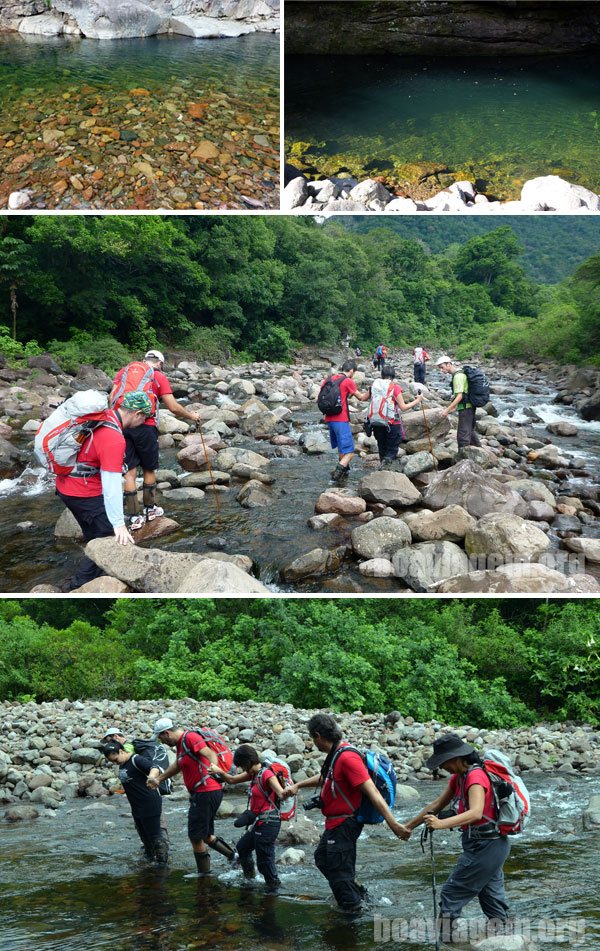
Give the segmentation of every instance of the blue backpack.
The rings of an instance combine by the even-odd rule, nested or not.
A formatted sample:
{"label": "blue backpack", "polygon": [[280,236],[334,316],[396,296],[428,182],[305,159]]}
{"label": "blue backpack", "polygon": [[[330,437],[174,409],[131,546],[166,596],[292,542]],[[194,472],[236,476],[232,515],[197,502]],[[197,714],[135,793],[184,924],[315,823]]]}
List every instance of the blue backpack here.
{"label": "blue backpack", "polygon": [[[349,745],[338,748],[333,757],[328,772],[328,777],[332,785],[333,794],[341,796],[351,809],[351,805],[343,791],[333,782],[333,769],[338,756],[349,750],[358,754],[365,764],[370,778],[390,809],[394,807],[396,791],[397,776],[392,763],[384,753],[368,750],[362,752],[355,747]],[[383,817],[367,797],[363,795],[359,809],[351,813],[357,821],[363,824],[370,825],[380,824],[384,821]]]}

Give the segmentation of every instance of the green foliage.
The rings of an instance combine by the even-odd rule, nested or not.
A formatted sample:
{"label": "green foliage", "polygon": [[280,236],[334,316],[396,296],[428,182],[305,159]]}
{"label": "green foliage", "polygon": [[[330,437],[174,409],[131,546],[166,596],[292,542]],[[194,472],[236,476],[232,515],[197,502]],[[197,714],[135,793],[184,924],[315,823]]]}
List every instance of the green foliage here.
{"label": "green foliage", "polygon": [[30,340],[25,344],[13,339],[9,328],[0,324],[0,352],[10,361],[15,359],[37,355],[43,352],[36,340]]}
{"label": "green foliage", "polygon": [[66,372],[76,374],[81,364],[90,364],[101,369],[109,375],[113,374],[130,361],[130,353],[124,346],[111,336],[106,334],[96,337],[86,331],[71,327],[71,339],[67,341],[52,340],[48,345],[49,349]]}
{"label": "green foliage", "polygon": [[577,720],[600,726],[600,655],[597,647],[600,623],[593,599],[549,602],[530,600],[441,601],[421,600],[392,601],[366,598],[359,600],[286,599],[274,600],[145,599],[86,602],[77,620],[72,610],[44,600],[0,601],[0,700],[32,696],[38,701],[61,697],[233,699],[292,704],[301,707],[380,712],[396,709],[419,720],[437,719],[455,725],[467,723],[483,728],[514,727],[545,718]]}

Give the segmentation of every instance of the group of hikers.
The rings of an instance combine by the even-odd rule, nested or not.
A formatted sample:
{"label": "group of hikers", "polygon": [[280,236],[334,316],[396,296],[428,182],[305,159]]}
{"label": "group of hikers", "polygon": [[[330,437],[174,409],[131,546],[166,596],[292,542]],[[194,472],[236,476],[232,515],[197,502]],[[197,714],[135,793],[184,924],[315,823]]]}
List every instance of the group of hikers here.
{"label": "group of hikers", "polygon": [[[367,888],[356,880],[357,842],[365,826],[385,822],[396,838],[407,841],[415,829],[424,824],[426,836],[437,830],[462,830],[462,853],[440,893],[439,924],[444,940],[452,941],[453,924],[469,901],[477,897],[483,912],[496,929],[507,923],[509,908],[505,893],[503,867],[510,851],[510,836],[521,832],[530,813],[529,795],[521,779],[515,775],[507,757],[495,750],[482,755],[457,735],[449,732],[436,738],[426,768],[451,774],[448,784],[435,799],[406,822],[398,821],[392,811],[395,801],[396,773],[385,753],[360,750],[345,739],[335,718],[327,713],[315,713],[308,722],[308,732],[316,749],[326,757],[318,774],[294,783],[288,763],[278,757],[262,761],[255,747],[243,743],[232,754],[222,736],[208,728],[186,729],[169,717],[161,717],[155,724],[154,740],[127,740],[119,727],[113,727],[104,735],[102,751],[107,759],[116,764],[138,833],[148,858],[162,865],[168,862],[168,838],[162,815],[162,794],[169,795],[172,778],[180,774],[189,795],[187,830],[199,875],[211,873],[211,850],[223,856],[232,868],[240,868],[246,880],[255,878],[257,868],[269,893],[276,893],[281,885],[275,859],[275,846],[283,821],[295,818],[297,792],[307,788],[317,793],[302,804],[305,810],[320,809],[326,825],[314,853],[314,864],[327,881],[341,911],[354,915],[362,911],[368,898]],[[223,785],[248,784],[248,807],[233,823],[244,831],[234,846],[215,834],[215,819],[223,797]],[[171,764],[163,744],[176,751]]]}
{"label": "group of hikers", "polygon": [[[380,376],[363,392],[358,390],[354,377],[358,369],[357,360],[347,359],[338,372],[333,372],[322,382],[317,403],[328,427],[331,447],[338,452],[338,464],[331,474],[334,483],[343,484],[348,477],[355,448],[348,401],[352,397],[361,402],[369,402],[369,407],[364,425],[366,434],[376,439],[381,470],[392,468],[397,458],[399,448],[406,439],[401,412],[422,405],[424,397],[420,390],[410,402],[405,402],[401,385],[395,382],[396,368],[386,363],[388,350],[381,344],[375,352],[372,364],[380,369]],[[490,397],[489,385],[483,371],[475,367],[460,367],[446,354],[436,361],[436,367],[443,373],[451,376],[452,401],[441,411],[444,418],[456,411],[458,415],[457,440],[459,449],[466,446],[482,446],[475,428],[477,407],[486,405]],[[424,387],[426,375],[426,365],[431,359],[426,350],[419,346],[413,350],[413,373],[415,383]]]}
{"label": "group of hikers", "polygon": [[[173,414],[198,426],[201,416],[177,402],[164,369],[164,353],[152,349],[141,360],[130,363],[118,372],[109,395],[92,390],[77,393],[65,401],[41,424],[35,438],[35,453],[40,463],[56,476],[56,493],[79,524],[84,542],[113,535],[121,545],[133,544],[135,532],[165,513],[157,501],[156,473],[159,465],[159,409],[161,404]],[[401,412],[422,405],[422,391],[406,403],[401,386],[395,381],[396,369],[387,362],[387,347],[379,345],[373,358],[381,374],[365,392],[359,391],[354,379],[357,368],[356,360],[345,360],[339,372],[330,374],[321,385],[317,403],[328,426],[331,446],[338,452],[338,463],[331,475],[338,485],[347,479],[355,449],[348,404],[349,397],[370,403],[364,428],[376,438],[381,468],[392,467],[405,436]],[[453,399],[442,414],[458,413],[458,446],[481,445],[475,430],[475,411],[489,399],[489,388],[482,371],[470,367],[460,368],[446,355],[435,361],[442,373],[451,374]],[[103,574],[103,570],[86,556],[63,588],[64,592],[78,589]],[[422,387],[429,355],[420,345],[413,352],[415,381]],[[142,470],[141,505],[137,485],[138,468]]]}

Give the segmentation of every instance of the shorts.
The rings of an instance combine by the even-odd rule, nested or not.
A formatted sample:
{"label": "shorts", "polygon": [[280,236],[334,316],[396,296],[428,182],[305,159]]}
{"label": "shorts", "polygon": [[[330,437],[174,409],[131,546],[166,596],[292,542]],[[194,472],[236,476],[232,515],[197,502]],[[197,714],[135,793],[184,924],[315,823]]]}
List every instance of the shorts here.
{"label": "shorts", "polygon": [[331,448],[339,450],[338,451],[341,456],[355,452],[355,448],[350,422],[328,422]]}
{"label": "shorts", "polygon": [[158,467],[159,463],[158,426],[142,424],[142,425],[124,430],[126,444],[125,459],[125,466],[127,470],[137,469],[138,465],[147,471],[155,471]]}
{"label": "shorts", "polygon": [[190,802],[188,816],[188,837],[192,842],[205,841],[214,834],[214,824],[216,814],[223,798],[223,790],[192,793],[190,797]]}

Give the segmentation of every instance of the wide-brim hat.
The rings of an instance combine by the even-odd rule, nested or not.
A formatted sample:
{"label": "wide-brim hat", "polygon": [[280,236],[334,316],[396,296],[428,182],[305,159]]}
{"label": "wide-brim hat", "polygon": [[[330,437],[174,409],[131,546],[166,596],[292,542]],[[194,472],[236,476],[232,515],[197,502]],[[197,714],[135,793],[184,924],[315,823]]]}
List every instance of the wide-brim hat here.
{"label": "wide-brim hat", "polygon": [[427,768],[433,770],[449,760],[457,757],[469,755],[475,751],[474,747],[464,741],[456,734],[449,733],[442,736],[435,740],[433,746],[433,754],[427,759],[425,764]]}

